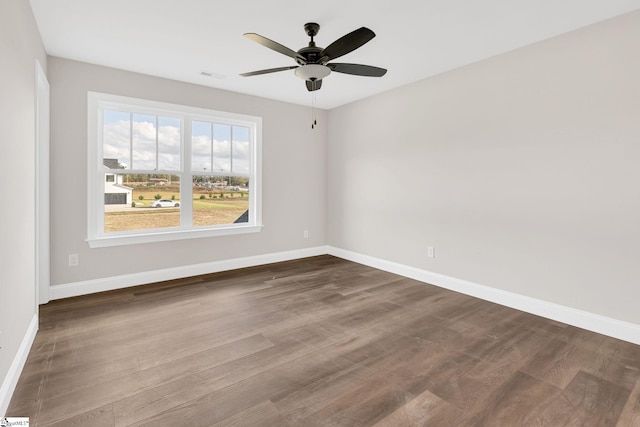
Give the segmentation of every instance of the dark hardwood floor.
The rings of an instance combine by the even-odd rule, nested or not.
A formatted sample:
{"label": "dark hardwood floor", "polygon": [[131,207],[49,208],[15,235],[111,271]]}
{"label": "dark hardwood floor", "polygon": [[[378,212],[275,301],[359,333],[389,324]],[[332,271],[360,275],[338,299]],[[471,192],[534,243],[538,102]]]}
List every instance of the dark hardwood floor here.
{"label": "dark hardwood floor", "polygon": [[305,259],[55,301],[41,307],[40,328],[9,408],[7,416],[29,416],[32,426],[423,426],[640,426],[640,346],[635,345],[329,256]]}

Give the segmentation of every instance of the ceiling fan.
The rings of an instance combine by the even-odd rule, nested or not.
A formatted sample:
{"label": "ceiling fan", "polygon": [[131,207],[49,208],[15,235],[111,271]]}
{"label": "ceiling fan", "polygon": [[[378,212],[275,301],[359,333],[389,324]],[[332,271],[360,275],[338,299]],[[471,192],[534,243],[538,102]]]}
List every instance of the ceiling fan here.
{"label": "ceiling fan", "polygon": [[386,73],[386,69],[367,65],[344,63],[331,63],[331,61],[355,50],[375,37],[375,33],[366,27],[362,27],[338,39],[325,48],[317,47],[313,38],[319,33],[320,25],[316,23],[308,23],[303,26],[306,33],[311,39],[307,47],[303,47],[296,52],[276,42],[255,33],[244,33],[245,37],[275,51],[294,59],[298,65],[260,70],[241,74],[244,77],[252,76],[295,69],[295,75],[305,80],[308,91],[315,91],[320,89],[322,85],[322,79],[328,76],[331,72],[335,72],[360,76],[381,77]]}

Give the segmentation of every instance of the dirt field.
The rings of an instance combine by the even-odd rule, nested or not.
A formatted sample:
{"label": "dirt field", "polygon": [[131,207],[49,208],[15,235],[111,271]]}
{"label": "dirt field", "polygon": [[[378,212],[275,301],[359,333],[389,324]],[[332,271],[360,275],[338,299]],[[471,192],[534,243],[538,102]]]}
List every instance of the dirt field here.
{"label": "dirt field", "polygon": [[[145,206],[118,212],[105,212],[105,232],[177,227],[180,225],[180,208],[148,208],[153,198],[149,200],[144,199]],[[218,199],[194,200],[193,226],[217,225],[233,223],[237,219],[248,209],[248,196]]]}

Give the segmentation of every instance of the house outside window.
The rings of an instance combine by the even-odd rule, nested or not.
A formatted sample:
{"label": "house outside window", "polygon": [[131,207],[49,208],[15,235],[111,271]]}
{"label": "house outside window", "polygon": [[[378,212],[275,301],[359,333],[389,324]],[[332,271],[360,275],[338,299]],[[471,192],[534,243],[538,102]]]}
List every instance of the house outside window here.
{"label": "house outside window", "polygon": [[257,232],[261,230],[261,118],[105,94],[88,92],[89,143],[88,176],[88,240],[91,247],[109,246],[157,241]]}

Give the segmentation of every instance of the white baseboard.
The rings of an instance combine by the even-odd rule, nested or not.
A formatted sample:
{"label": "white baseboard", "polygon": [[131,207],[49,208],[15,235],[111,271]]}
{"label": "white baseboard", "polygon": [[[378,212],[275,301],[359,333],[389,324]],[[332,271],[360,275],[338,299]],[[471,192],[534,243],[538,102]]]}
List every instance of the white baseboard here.
{"label": "white baseboard", "polygon": [[335,256],[440,287],[485,300],[591,331],[640,345],[640,325],[615,319],[557,304],[471,282],[440,274],[369,256],[333,247],[328,247],[328,253]]}
{"label": "white baseboard", "polygon": [[327,246],[316,247],[259,255],[212,262],[144,272],[98,279],[50,286],[49,296],[51,300],[59,299],[88,294],[112,290],[151,283],[231,270],[314,256],[328,254]]}
{"label": "white baseboard", "polygon": [[0,388],[0,418],[4,418],[14,391],[23,369],[36,335],[38,328],[38,314],[36,313],[33,317],[23,339],[16,355]]}
{"label": "white baseboard", "polygon": [[261,265],[319,255],[328,254],[461,293],[557,321],[640,345],[640,325],[615,319],[557,304],[448,276],[330,246],[320,246],[310,248],[246,257],[119,276],[52,286],[50,288],[50,296],[51,300],[117,289],[144,284]]}

